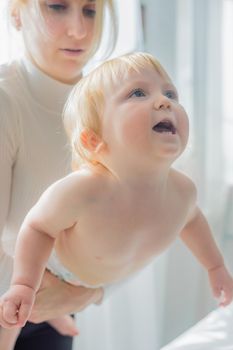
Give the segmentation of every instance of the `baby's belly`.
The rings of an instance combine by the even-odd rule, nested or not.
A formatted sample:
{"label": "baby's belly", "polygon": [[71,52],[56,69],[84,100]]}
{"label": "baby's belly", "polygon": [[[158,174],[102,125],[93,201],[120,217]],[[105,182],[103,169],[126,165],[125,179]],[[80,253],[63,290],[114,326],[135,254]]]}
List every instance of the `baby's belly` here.
{"label": "baby's belly", "polygon": [[139,264],[134,257],[132,253],[124,254],[107,254],[105,249],[101,250],[95,250],[93,246],[91,247],[82,242],[78,242],[70,246],[67,242],[66,236],[61,237],[56,242],[55,249],[58,256],[63,265],[74,274],[80,278],[84,282],[89,285],[102,285],[115,283],[128,276],[138,269]]}
{"label": "baby's belly", "polygon": [[132,243],[123,249],[115,250],[111,250],[111,247],[104,246],[104,242],[101,244],[95,244],[94,239],[92,245],[79,237],[74,235],[75,239],[67,233],[65,233],[60,235],[59,239],[56,242],[55,248],[58,256],[63,265],[81,280],[85,283],[91,286],[110,284],[115,283],[125,278],[146,266],[159,254],[166,249],[166,248],[175,237],[171,236],[170,239],[156,244],[138,244],[136,245]]}

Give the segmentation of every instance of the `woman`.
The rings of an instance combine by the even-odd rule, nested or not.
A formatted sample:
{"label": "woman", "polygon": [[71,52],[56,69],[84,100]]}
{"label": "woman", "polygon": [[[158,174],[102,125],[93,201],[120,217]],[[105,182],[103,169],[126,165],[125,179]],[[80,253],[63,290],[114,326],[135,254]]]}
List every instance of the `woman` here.
{"label": "woman", "polygon": [[[21,31],[25,50],[23,58],[0,67],[0,194],[0,232],[1,236],[0,255],[0,295],[5,291],[9,283],[11,275],[12,259],[17,232],[25,215],[48,185],[69,172],[70,160],[61,115],[65,101],[72,87],[81,77],[83,68],[98,48],[102,35],[104,13],[105,7],[109,9],[114,35],[111,42],[115,43],[116,26],[112,0],[9,0],[9,11],[14,25],[17,30]],[[91,303],[98,303],[102,296],[102,289],[94,290],[71,286],[57,279],[47,272],[44,277],[31,318],[32,323],[27,324],[21,333],[15,346],[15,350],[42,349],[70,350],[72,346],[72,338],[59,334],[50,326],[42,321],[53,319],[68,313],[80,311]]]}

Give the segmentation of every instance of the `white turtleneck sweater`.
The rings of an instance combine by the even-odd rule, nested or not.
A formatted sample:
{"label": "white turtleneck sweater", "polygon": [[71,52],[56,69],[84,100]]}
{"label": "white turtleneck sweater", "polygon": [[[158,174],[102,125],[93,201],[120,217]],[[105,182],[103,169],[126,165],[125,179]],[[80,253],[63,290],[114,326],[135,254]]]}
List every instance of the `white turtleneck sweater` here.
{"label": "white turtleneck sweater", "polygon": [[22,222],[26,214],[35,203],[43,191],[53,182],[67,174],[70,169],[70,154],[67,139],[63,128],[62,115],[63,107],[72,86],[57,82],[41,72],[25,57],[8,65],[0,65],[0,238],[0,296],[8,288],[12,272],[12,257],[17,235]]}

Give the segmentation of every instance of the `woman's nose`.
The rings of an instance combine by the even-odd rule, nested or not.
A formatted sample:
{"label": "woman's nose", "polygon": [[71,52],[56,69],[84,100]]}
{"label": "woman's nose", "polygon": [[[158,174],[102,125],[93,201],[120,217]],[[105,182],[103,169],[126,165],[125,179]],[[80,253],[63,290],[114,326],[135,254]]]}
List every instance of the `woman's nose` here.
{"label": "woman's nose", "polygon": [[154,103],[155,110],[156,109],[163,109],[167,110],[165,109],[170,109],[171,105],[171,103],[170,99],[166,96],[161,94],[162,95],[156,96]]}
{"label": "woman's nose", "polygon": [[67,34],[69,37],[73,37],[76,39],[80,39],[84,38],[87,34],[86,22],[81,12],[81,11],[76,11],[78,12],[74,14],[73,13],[72,18],[69,19],[67,25]]}

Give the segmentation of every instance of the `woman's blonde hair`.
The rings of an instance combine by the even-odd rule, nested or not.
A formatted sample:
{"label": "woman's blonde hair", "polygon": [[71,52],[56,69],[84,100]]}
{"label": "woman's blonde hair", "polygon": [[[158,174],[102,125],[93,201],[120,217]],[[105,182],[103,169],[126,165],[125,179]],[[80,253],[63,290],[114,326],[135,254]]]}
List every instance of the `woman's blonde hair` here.
{"label": "woman's blonde hair", "polygon": [[147,53],[138,52],[136,53],[128,54],[106,61],[78,82],[72,91],[67,101],[64,111],[64,124],[70,143],[72,155],[72,163],[73,169],[78,168],[83,162],[95,163],[95,155],[85,148],[81,140],[81,133],[85,130],[92,130],[97,136],[101,137],[102,131],[102,125],[105,103],[105,91],[114,91],[119,84],[124,84],[128,77],[133,71],[138,73],[142,70],[149,67],[157,71],[163,77],[167,80],[172,81],[157,59]]}
{"label": "woman's blonde hair", "polygon": [[[104,25],[106,21],[107,15],[109,19],[108,38],[100,58],[105,58],[109,56],[112,52],[115,46],[117,37],[118,30],[118,26],[116,13],[114,5],[114,0],[96,0],[96,10],[95,25],[93,43],[91,48],[87,56],[88,61],[96,52],[100,46],[103,36],[104,29]],[[14,17],[15,10],[31,2],[32,8],[38,16],[38,21],[35,22],[34,25],[39,27],[42,33],[48,36],[51,34],[45,30],[44,20],[38,0],[8,0],[8,15],[10,18]]]}

